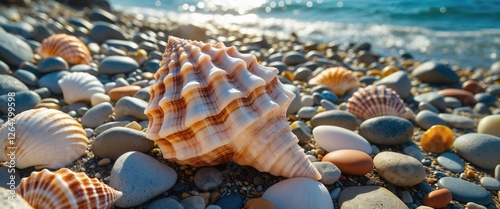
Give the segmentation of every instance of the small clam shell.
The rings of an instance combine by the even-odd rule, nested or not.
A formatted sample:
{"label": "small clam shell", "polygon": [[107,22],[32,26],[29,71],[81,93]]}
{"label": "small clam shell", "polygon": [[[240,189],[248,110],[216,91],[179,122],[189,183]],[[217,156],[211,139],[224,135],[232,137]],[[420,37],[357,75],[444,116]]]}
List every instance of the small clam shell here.
{"label": "small clam shell", "polygon": [[63,58],[67,62],[70,64],[88,64],[92,63],[92,59],[91,54],[89,50],[85,44],[76,37],[71,35],[63,34],[54,34],[44,39],[38,51],[42,58],[45,58],[53,56],[59,56]]}
{"label": "small clam shell", "polygon": [[54,169],[63,167],[77,159],[84,154],[87,147],[88,141],[85,132],[80,124],[69,115],[58,110],[42,108],[28,110],[23,112],[14,117],[15,125],[11,127],[10,123],[5,123],[0,129],[0,140],[3,140],[2,147],[0,150],[0,161],[10,161],[14,156],[15,160],[15,166],[18,168],[24,168],[34,166],[37,168],[43,168],[45,167]]}
{"label": "small clam shell", "polygon": [[293,178],[284,180],[275,184],[267,189],[261,198],[267,199],[275,205],[277,209],[330,209],[334,208],[332,199],[326,187],[322,183],[309,178],[298,177],[300,178]]}
{"label": "small clam shell", "polygon": [[307,82],[311,85],[322,85],[326,86],[329,90],[333,92],[339,96],[343,96],[347,92],[352,89],[360,86],[359,79],[349,70],[343,67],[331,67],[333,68],[328,68],[321,72],[313,78]]}
{"label": "small clam shell", "polygon": [[91,179],[84,172],[75,173],[65,167],[55,172],[51,172],[45,168],[39,172],[34,172],[28,177],[22,179],[16,190],[29,204],[38,209],[107,209],[111,208],[116,200],[122,196],[122,192],[116,190],[102,183],[96,178]]}
{"label": "small clam shell", "polygon": [[104,85],[94,76],[84,72],[74,72],[64,76],[63,78],[58,81],[58,83],[61,88],[65,102],[69,104],[73,104],[73,103],[81,101],[86,102],[90,102],[93,95],[97,93],[105,93]]}
{"label": "small clam shell", "polygon": [[371,85],[364,88],[361,88],[353,94],[351,98],[349,98],[346,105],[347,107],[346,111],[352,113],[357,117],[364,120],[375,117],[380,116],[386,116],[384,115],[395,116],[405,118],[411,114],[407,114],[405,105],[396,92],[391,89],[384,86],[375,86]]}

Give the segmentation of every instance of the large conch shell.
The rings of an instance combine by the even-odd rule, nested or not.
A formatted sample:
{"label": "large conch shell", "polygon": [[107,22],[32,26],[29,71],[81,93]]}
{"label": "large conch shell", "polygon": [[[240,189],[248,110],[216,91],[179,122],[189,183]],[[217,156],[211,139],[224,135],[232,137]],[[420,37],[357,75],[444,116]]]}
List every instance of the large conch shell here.
{"label": "large conch shell", "polygon": [[332,67],[326,69],[311,79],[307,82],[311,85],[322,85],[327,87],[331,91],[339,96],[343,96],[347,92],[352,89],[360,86],[359,79],[349,70],[343,67]]}
{"label": "large conch shell", "polygon": [[380,116],[395,116],[403,118],[408,118],[410,114],[407,114],[406,108],[404,102],[400,98],[398,94],[393,90],[384,86],[378,86],[370,85],[366,87],[358,89],[348,100],[346,104],[346,111],[351,113],[357,117],[364,120],[375,117]]}
{"label": "large conch shell", "polygon": [[149,119],[149,125],[146,131],[147,137],[155,141],[162,151],[163,157],[179,163],[197,166],[212,165],[233,161],[241,165],[249,165],[263,172],[268,172],[276,176],[321,178],[319,173],[305,155],[303,149],[298,146],[298,139],[291,131],[285,116],[286,110],[295,95],[281,84],[277,77],[278,69],[265,67],[258,64],[254,55],[240,54],[235,47],[226,47],[221,43],[214,45],[196,41],[190,41],[170,36],[159,70],[155,74],[156,82],[150,90],[151,98],[145,112]]}
{"label": "large conch shell", "polygon": [[34,172],[28,177],[22,179],[16,190],[30,205],[37,209],[107,209],[111,208],[116,200],[122,196],[122,192],[116,190],[102,183],[97,179],[88,177],[85,173],[81,172],[75,173],[65,167],[55,172],[51,172],[46,169],[39,172]]}
{"label": "large conch shell", "polygon": [[11,126],[10,122],[5,123],[0,129],[0,139],[1,143],[0,152],[0,161],[10,161],[13,159],[17,168],[24,168],[34,166],[38,169],[45,167],[55,169],[63,167],[77,159],[85,153],[88,142],[85,132],[80,124],[69,115],[58,110],[41,108],[24,111],[14,117],[15,125]]}
{"label": "large conch shell", "polygon": [[91,54],[89,50],[85,44],[76,37],[71,35],[63,34],[54,34],[44,39],[38,51],[42,58],[45,58],[53,56],[58,56],[62,58],[70,64],[88,64],[92,63],[92,59]]}
{"label": "large conch shell", "polygon": [[92,95],[99,93],[105,93],[104,86],[96,77],[88,73],[82,72],[74,72],[66,75],[58,81],[58,84],[61,88],[65,103],[72,104],[80,101],[85,102],[90,102]]}

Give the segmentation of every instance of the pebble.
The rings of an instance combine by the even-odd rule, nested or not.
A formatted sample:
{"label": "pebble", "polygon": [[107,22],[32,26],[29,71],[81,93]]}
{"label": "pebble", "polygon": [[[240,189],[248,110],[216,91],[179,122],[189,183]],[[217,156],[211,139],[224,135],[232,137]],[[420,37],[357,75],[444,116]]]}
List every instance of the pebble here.
{"label": "pebble", "polygon": [[240,209],[244,206],[242,198],[239,195],[233,194],[227,196],[223,196],[216,201],[215,204],[216,205],[220,206],[223,209]]}
{"label": "pebble", "polygon": [[304,53],[293,51],[288,51],[290,52],[286,52],[283,56],[283,60],[282,60],[286,65],[291,66],[292,66],[307,62],[307,60]]}
{"label": "pebble", "polygon": [[[14,77],[10,75],[6,75],[0,74],[0,96],[3,95],[7,94],[10,92],[20,92],[27,91],[29,90],[27,86],[22,82]],[[1,104],[5,104],[7,103],[3,103]]]}
{"label": "pebble", "polygon": [[404,190],[401,194],[401,199],[404,203],[409,204],[413,203],[413,198],[409,192],[405,190],[405,192]]}
{"label": "pebble", "polygon": [[482,184],[484,188],[488,190],[499,191],[500,189],[500,181],[497,180],[497,179],[490,177],[482,177],[480,180],[481,186]]}
{"label": "pebble", "polygon": [[457,99],[464,105],[471,106],[475,104],[476,102],[472,93],[469,92],[461,89],[453,89],[449,88],[447,89],[443,89],[438,91],[438,93],[445,97],[453,97]]}
{"label": "pebble", "polygon": [[102,21],[110,23],[114,23],[117,21],[117,17],[109,12],[102,9],[96,8],[90,12],[89,17],[90,20],[95,22],[96,21]]}
{"label": "pebble", "polygon": [[383,85],[394,90],[400,97],[404,99],[410,96],[411,84],[410,80],[407,73],[403,71],[398,71],[396,72],[391,74],[379,80],[374,82],[374,85]]}
{"label": "pebble", "polygon": [[468,202],[465,206],[467,207],[464,209],[488,209],[484,206],[479,204],[477,204],[473,202]]}
{"label": "pebble", "polygon": [[406,155],[394,152],[385,151],[376,155],[373,160],[374,165],[377,171],[381,177],[390,182],[398,186],[404,187],[408,187],[413,186],[421,182],[425,179],[427,174],[421,162],[414,158]]}
{"label": "pebble", "polygon": [[457,108],[462,106],[462,102],[459,100],[453,97],[446,97],[444,98],[446,105],[446,107],[449,108]]}
{"label": "pebble", "polygon": [[113,121],[101,125],[94,129],[94,133],[97,135],[98,135],[103,132],[113,127],[123,127],[130,123],[130,121]]}
{"label": "pebble", "polygon": [[186,198],[181,201],[181,205],[185,208],[183,209],[205,209],[205,202],[203,198],[199,196],[191,196]]}
{"label": "pebble", "polygon": [[359,150],[368,154],[370,154],[372,151],[371,147],[368,141],[361,136],[349,130],[340,127],[332,126],[318,126],[313,129],[313,135],[316,142],[319,146],[329,152],[337,150],[346,149],[352,149]]}
{"label": "pebble", "polygon": [[90,29],[89,33],[89,37],[93,40],[99,43],[103,43],[107,40],[111,39],[126,40],[126,38],[124,32],[116,25],[110,23],[99,21],[95,22],[93,22],[94,26]]}
{"label": "pebble", "polygon": [[439,115],[435,113],[428,110],[421,110],[415,117],[415,121],[422,129],[426,130],[430,128],[435,125],[447,125],[446,121],[439,117]]}
{"label": "pebble", "polygon": [[318,170],[322,177],[320,181],[322,183],[325,185],[330,185],[334,184],[340,177],[341,175],[341,170],[334,164],[328,161],[324,162],[313,162],[314,167]]}
{"label": "pebble", "polygon": [[449,190],[452,194],[453,199],[463,203],[474,202],[483,205],[489,204],[492,200],[492,199],[487,190],[475,184],[458,178],[448,177],[442,177],[438,182],[439,188],[445,188]]}
{"label": "pebble", "polygon": [[421,151],[418,147],[414,146],[407,146],[403,148],[403,153],[404,153],[409,156],[413,157],[421,162],[424,158]]}
{"label": "pebble", "polygon": [[494,172],[495,180],[496,178],[499,182],[500,181],[500,164],[496,166]]}
{"label": "pebble", "polygon": [[62,94],[62,92],[61,88],[58,84],[58,81],[63,77],[68,74],[69,74],[69,71],[58,71],[56,72],[52,72],[42,76],[38,81],[38,86],[40,87],[44,87],[48,88],[51,93],[56,94]]}
{"label": "pebble", "polygon": [[115,202],[115,206],[124,208],[137,206],[169,190],[174,185],[177,180],[177,174],[175,170],[162,163],[150,156],[139,152],[127,152],[119,157],[114,164],[111,171],[109,183],[110,186],[122,192],[124,195]]}
{"label": "pebble", "polygon": [[336,126],[344,128],[352,131],[356,130],[356,129],[358,125],[356,117],[350,113],[346,112],[347,111],[335,110],[329,110],[317,114],[312,117],[310,121],[312,128],[322,125]]}
{"label": "pebble", "polygon": [[33,53],[31,47],[25,42],[21,39],[14,35],[5,31],[4,29],[0,27],[0,59],[6,64],[10,66],[19,66],[22,62],[27,61],[31,62],[33,58]]}
{"label": "pebble", "polygon": [[479,103],[483,103],[487,105],[488,106],[495,106],[496,101],[497,99],[495,95],[488,93],[478,93],[474,95],[474,99]]}
{"label": "pebble", "polygon": [[303,106],[305,107],[301,107],[297,113],[297,116],[300,118],[309,120],[310,119],[316,115],[317,111],[317,107],[313,107]]}
{"label": "pebble", "polygon": [[332,199],[332,200],[337,201],[340,195],[341,189],[342,188],[338,187],[330,191],[330,195]]}
{"label": "pebble", "polygon": [[[42,101],[41,100],[40,96],[36,93],[32,91],[24,91],[22,92],[15,92],[15,95],[12,97],[7,94],[5,95],[0,96],[0,108],[0,112],[1,112],[6,115],[10,112],[9,109],[9,105],[6,104],[8,104],[14,102],[15,106],[14,113],[18,114],[26,110],[34,109],[36,105],[40,103]],[[13,97],[14,101],[11,101]]]}
{"label": "pebble", "polygon": [[109,158],[104,158],[100,160],[97,165],[100,166],[104,166],[108,165],[111,161]]}
{"label": "pebble", "polygon": [[345,149],[330,152],[322,158],[322,162],[329,162],[334,164],[343,174],[358,175],[365,175],[373,169],[374,164],[372,159],[369,155],[364,152],[357,150]]}
{"label": "pebble", "polygon": [[28,86],[30,86],[34,87],[38,85],[38,78],[34,74],[29,71],[21,69],[17,69],[13,74],[13,76],[17,78],[18,80],[22,82]]}
{"label": "pebble", "polygon": [[103,132],[96,137],[91,146],[91,150],[96,157],[105,158],[110,158],[111,160],[115,160],[123,154],[130,151],[136,151],[145,153],[151,150],[154,146],[154,142],[146,138],[146,134],[143,132],[128,128],[122,127],[113,127]]}
{"label": "pebble", "polygon": [[375,144],[384,145],[398,145],[406,143],[410,141],[413,135],[413,127],[412,123],[405,119],[399,117],[391,116],[380,116],[364,120],[360,125],[358,133],[370,142]]}
{"label": "pebble", "polygon": [[287,110],[287,114],[294,114],[298,112],[301,108],[302,107],[301,102],[301,95],[299,94],[299,90],[296,86],[289,84],[283,84],[284,88],[288,90],[293,92],[295,95],[295,97],[290,104]]}
{"label": "pebble", "polygon": [[123,86],[111,89],[108,93],[109,96],[112,101],[117,101],[123,97],[126,96],[133,96],[142,88],[138,86],[128,85],[130,86]]}
{"label": "pebble", "polygon": [[437,157],[437,162],[446,169],[456,173],[460,173],[464,171],[465,165],[459,156],[451,152],[446,152],[444,153],[443,153]]}
{"label": "pebble", "polygon": [[385,188],[378,186],[352,186],[343,189],[338,200],[340,208],[376,208],[393,209],[397,209],[408,208],[404,202],[403,202],[395,195],[390,191]]}
{"label": "pebble", "polygon": [[216,205],[209,205],[204,209],[222,209],[220,206]]}
{"label": "pebble", "polygon": [[208,191],[217,189],[218,187],[222,185],[224,178],[221,172],[218,170],[212,167],[205,167],[197,171],[194,177],[194,182],[197,187],[203,191]]}
{"label": "pebble", "polygon": [[499,137],[500,137],[500,115],[488,115],[480,120],[477,127],[477,133],[480,133],[493,135]]}
{"label": "pebble", "polygon": [[336,105],[330,101],[325,99],[323,99],[320,101],[320,105],[324,108],[326,109],[324,110],[333,110],[337,109]]}
{"label": "pebble", "polygon": [[125,96],[116,102],[115,107],[115,112],[116,118],[119,118],[123,116],[127,116],[128,115],[136,118],[140,120],[147,120],[148,118],[144,113],[144,111],[148,104],[149,103],[145,101],[137,98],[126,96]]}
{"label": "pebble", "polygon": [[300,67],[293,72],[294,78],[294,79],[298,81],[302,81],[306,82],[311,78],[312,74],[312,70],[306,67]]}
{"label": "pebble", "polygon": [[500,138],[492,135],[477,133],[469,133],[460,136],[456,138],[453,145],[459,156],[479,167],[491,170],[494,170],[497,165],[500,164],[500,153],[497,148],[500,147]]}
{"label": "pebble", "polygon": [[437,92],[427,92],[429,93],[425,93],[415,96],[414,99],[415,101],[420,102],[426,102],[434,106],[440,110],[441,111],[447,110],[446,109],[446,104],[442,95]]}
{"label": "pebble", "polygon": [[424,196],[423,201],[424,205],[429,206],[435,208],[443,208],[447,206],[450,202],[452,199],[452,194],[449,189],[443,188],[442,189],[438,189],[429,193]]}
{"label": "pebble", "polygon": [[[92,137],[94,133],[92,129],[90,128],[85,128],[84,130],[86,134],[87,138],[91,138]],[[71,116],[69,113],[67,114]]]}
{"label": "pebble", "polygon": [[[483,103],[477,103],[472,110],[475,113],[479,114],[488,115],[492,114],[492,112],[489,108],[488,106]],[[500,113],[495,113],[498,114]],[[495,114],[494,112],[493,114]]]}
{"label": "pebble", "polygon": [[145,208],[147,209],[185,209],[179,202],[174,199],[170,198],[164,198],[162,199],[156,200],[154,201]]}
{"label": "pebble", "polygon": [[12,72],[10,68],[6,63],[1,60],[0,61],[0,74],[12,74]]}
{"label": "pebble", "polygon": [[132,58],[125,56],[108,56],[102,60],[98,67],[99,73],[111,75],[123,73],[129,73],[139,68],[139,64]]}
{"label": "pebble", "polygon": [[290,125],[292,133],[297,136],[298,140],[299,140],[299,144],[304,144],[308,143],[311,139],[311,128],[308,126],[303,122],[299,120],[297,121],[295,121]]}
{"label": "pebble", "polygon": [[427,102],[420,102],[418,106],[418,108],[420,111],[427,110],[437,114],[439,113],[439,109],[438,109],[434,106]]}
{"label": "pebble", "polygon": [[44,59],[40,61],[37,68],[40,73],[44,74],[52,72],[61,71],[67,71],[69,68],[68,63],[62,58],[58,56],[52,56],[54,57],[49,57]]}
{"label": "pebble", "polygon": [[455,137],[452,130],[446,126],[440,125],[435,125],[423,133],[420,139],[420,145],[422,149],[429,152],[438,153],[442,153],[448,150],[452,147]]}
{"label": "pebble", "polygon": [[300,177],[295,178],[290,178],[279,182],[271,186],[263,193],[262,198],[266,199],[273,203],[278,209],[310,208],[321,209],[333,209],[333,202],[327,188],[322,183],[310,178]]}
{"label": "pebble", "polygon": [[500,73],[500,61],[497,61],[495,62],[491,65],[490,70],[491,70],[492,74],[497,75],[499,75]]}
{"label": "pebble", "polygon": [[463,116],[450,114],[446,113],[441,113],[437,115],[442,119],[448,124],[453,127],[458,128],[467,129],[471,129],[475,128],[475,123],[471,118]]}
{"label": "pebble", "polygon": [[314,100],[313,96],[309,95],[302,95],[301,98],[301,102],[302,106],[314,106]]}
{"label": "pebble", "polygon": [[263,198],[253,198],[246,202],[243,208],[246,209],[276,209],[276,207],[269,201]]}
{"label": "pebble", "polygon": [[432,61],[427,62],[423,63],[417,67],[412,71],[412,76],[418,79],[424,83],[435,84],[453,84],[458,83],[459,79],[458,75],[453,71],[450,67],[443,64]]}
{"label": "pebble", "polygon": [[95,106],[102,103],[109,103],[111,100],[111,98],[107,95],[103,93],[96,93],[92,95],[90,101],[92,106]]}
{"label": "pebble", "polygon": [[82,117],[81,122],[84,127],[95,128],[104,123],[107,119],[109,115],[113,113],[113,109],[112,105],[108,102],[104,102],[90,108]]}
{"label": "pebble", "polygon": [[[132,41],[125,40],[109,39],[104,41],[104,43],[110,47],[114,47],[120,49],[124,48],[125,49],[128,51],[135,51],[138,49],[138,45]],[[157,67],[158,69],[158,66]]]}
{"label": "pebble", "polygon": [[[455,114],[459,114],[458,115],[466,113],[467,114],[472,114],[473,110],[471,107],[465,106],[467,107],[460,107],[453,109],[453,113]],[[475,105],[477,106],[479,104],[481,104],[479,103],[477,104]]]}

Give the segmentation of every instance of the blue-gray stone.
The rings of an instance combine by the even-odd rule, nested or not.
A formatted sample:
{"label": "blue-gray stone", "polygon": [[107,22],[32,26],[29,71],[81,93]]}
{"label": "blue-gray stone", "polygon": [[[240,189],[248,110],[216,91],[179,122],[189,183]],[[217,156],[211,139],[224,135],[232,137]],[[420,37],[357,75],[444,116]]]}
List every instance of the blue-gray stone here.
{"label": "blue-gray stone", "polygon": [[325,99],[323,99],[320,101],[320,105],[324,108],[326,109],[324,110],[333,110],[337,109],[336,105],[330,101]]}
{"label": "blue-gray stone", "polygon": [[312,74],[312,70],[306,67],[301,67],[297,69],[293,72],[293,73],[295,80],[307,82],[311,78]]}
{"label": "blue-gray stone", "polygon": [[492,112],[486,104],[482,103],[476,103],[476,104],[472,110],[471,112],[478,113],[476,114],[491,115],[492,113]]}
{"label": "blue-gray stone", "polygon": [[480,179],[481,185],[486,188],[485,189],[489,190],[498,191],[500,190],[500,181],[494,178],[490,177],[483,177]]}
{"label": "blue-gray stone", "polygon": [[7,32],[4,29],[0,28],[0,59],[8,65],[13,66],[19,66],[22,62],[27,61],[33,61],[33,53],[31,47],[25,42],[19,38],[14,35]]}
{"label": "blue-gray stone", "polygon": [[429,92],[427,93],[421,94],[417,96],[414,97],[414,100],[418,102],[427,102],[438,108],[438,109],[442,111],[446,110],[446,104],[444,100],[444,97],[437,92]]}
{"label": "blue-gray stone", "polygon": [[43,74],[58,71],[65,71],[69,69],[68,63],[63,59],[60,57],[56,56],[54,57],[49,57],[42,60],[40,62],[38,65],[38,71]]}
{"label": "blue-gray stone", "polygon": [[29,90],[27,86],[16,78],[12,76],[8,75],[0,74],[0,95],[4,95],[10,92],[18,92],[27,91]]}
{"label": "blue-gray stone", "polygon": [[92,21],[102,21],[114,24],[117,20],[117,17],[109,12],[102,9],[96,8],[91,11],[89,15],[89,19]]}
{"label": "blue-gray stone", "polygon": [[413,135],[413,127],[412,123],[405,119],[399,117],[391,116],[380,116],[378,117],[370,118],[361,123],[359,129],[359,134],[372,143],[383,145],[398,145],[406,143],[410,141]]}
{"label": "blue-gray stone", "polygon": [[368,75],[364,75],[366,76],[362,76],[359,80],[361,84],[362,83],[366,85],[371,85],[377,81],[377,77]]}
{"label": "blue-gray stone", "polygon": [[56,33],[47,25],[49,24],[46,23],[38,23],[40,24],[36,25],[32,34],[32,38],[37,41],[40,42],[41,42],[46,38]]}
{"label": "blue-gray stone", "polygon": [[15,111],[13,113],[18,114],[26,110],[32,109],[38,104],[42,101],[41,100],[40,96],[36,93],[32,91],[25,91],[21,92],[16,92],[14,96],[13,95],[14,101],[11,102],[9,99],[10,95],[4,95],[0,96],[0,108],[0,112],[5,113],[3,114],[8,114],[9,110],[7,104],[14,102],[15,106]]}
{"label": "blue-gray stone", "polygon": [[496,102],[497,99],[495,95],[488,93],[478,93],[474,95],[474,99],[478,102],[483,103],[489,106],[494,106]]}
{"label": "blue-gray stone", "polygon": [[95,128],[104,123],[108,117],[113,111],[113,109],[112,105],[108,102],[103,102],[91,108],[84,114],[81,120],[83,126],[86,127],[91,128]]}
{"label": "blue-gray stone", "polygon": [[120,28],[116,25],[109,23],[101,21],[96,21],[98,22],[94,22],[94,24],[92,28],[89,33],[89,37],[93,40],[99,43],[103,43],[107,40],[111,39],[126,40],[125,34],[121,28]]}
{"label": "blue-gray stone", "polygon": [[29,86],[37,86],[38,84],[38,78],[32,73],[28,71],[21,69],[19,69],[15,71],[13,75],[15,77],[21,81],[25,84]]}
{"label": "blue-gray stone", "polygon": [[68,23],[72,24],[73,25],[78,27],[82,27],[86,29],[91,29],[93,27],[92,23],[91,23],[85,19],[78,17],[72,17],[68,19]]}
{"label": "blue-gray stone", "polygon": [[147,120],[148,118],[144,113],[144,111],[148,104],[149,103],[145,101],[140,99],[128,96],[125,96],[118,100],[115,105],[115,112],[116,118],[119,118],[125,116],[131,116],[137,119],[142,120]]}
{"label": "blue-gray stone", "polygon": [[410,97],[411,83],[407,73],[404,71],[398,71],[396,72],[391,74],[379,80],[374,82],[374,85],[383,85],[394,90],[402,99],[407,98],[409,95]]}
{"label": "blue-gray stone", "polygon": [[492,85],[494,86],[490,86],[487,88],[487,92],[496,96],[500,96],[500,85]]}
{"label": "blue-gray stone", "polygon": [[459,79],[458,75],[448,66],[443,64],[432,61],[427,62],[423,63],[417,67],[412,71],[412,75],[424,83],[435,84],[453,84],[458,83]]}
{"label": "blue-gray stone", "polygon": [[439,114],[439,110],[436,107],[431,104],[427,102],[421,102],[418,104],[418,108],[420,111],[424,110],[428,110],[437,114],[438,112]]}
{"label": "blue-gray stone", "polygon": [[437,162],[442,166],[448,170],[453,171],[451,172],[460,173],[464,171],[465,165],[459,156],[451,152],[446,152],[444,153],[443,153],[437,157]]}
{"label": "blue-gray stone", "polygon": [[39,88],[34,90],[32,90],[36,93],[43,99],[43,98],[47,98],[51,96],[51,94],[48,88],[45,87],[41,87],[43,88]]}
{"label": "blue-gray stone", "polygon": [[138,49],[138,45],[135,43],[131,41],[125,40],[110,39],[103,42],[107,45],[111,47],[120,48],[118,49],[124,48],[128,51],[135,51]]}
{"label": "blue-gray stone", "polygon": [[[337,95],[336,95],[330,91],[329,90],[325,90],[321,92],[321,95],[323,99],[326,99],[335,104],[338,103],[339,99]],[[317,104],[320,104],[321,98],[318,102],[317,100]]]}
{"label": "blue-gray stone", "polygon": [[99,73],[98,74],[98,69],[94,66],[93,65],[81,64],[76,64],[78,65],[74,65],[68,70],[71,72],[83,72],[88,73],[97,77]]}
{"label": "blue-gray stone", "polygon": [[184,208],[185,209],[205,209],[205,201],[202,197],[198,196],[191,196],[182,200],[181,203]]}
{"label": "blue-gray stone", "polygon": [[453,199],[463,203],[474,202],[482,205],[486,205],[491,203],[492,199],[487,190],[477,185],[467,181],[461,179],[450,177],[442,177],[438,182],[439,188],[445,188],[449,190],[452,194]]}
{"label": "blue-gray stone", "polygon": [[217,205],[221,207],[223,209],[239,209],[243,208],[243,202],[242,198],[239,195],[233,194],[230,195],[221,197],[215,203],[215,205]]}
{"label": "blue-gray stone", "polygon": [[53,72],[45,75],[41,77],[38,81],[38,86],[41,87],[47,87],[51,93],[56,94],[62,94],[62,91],[59,85],[58,86],[58,81],[63,77],[70,73],[67,71],[56,71],[58,72]]}
{"label": "blue-gray stone", "polygon": [[350,113],[345,111],[339,110],[329,110],[317,114],[312,117],[310,123],[311,121],[311,127],[314,128],[321,125],[328,125],[337,126],[348,129],[353,131],[356,130],[356,129],[358,125],[356,117]]}
{"label": "blue-gray stone", "polygon": [[461,114],[463,113],[472,114],[473,110],[471,107],[467,106],[465,107],[460,107],[453,109],[453,113],[456,114]]}
{"label": "blue-gray stone", "polygon": [[448,124],[452,127],[466,129],[471,129],[475,128],[475,122],[470,118],[464,116],[456,115],[445,113],[441,113],[437,115],[442,119]]}
{"label": "blue-gray stone", "polygon": [[278,69],[279,73],[280,73],[284,71],[288,70],[288,68],[286,64],[280,61],[274,61],[276,62],[272,62],[268,64],[269,67],[273,67]]}
{"label": "blue-gray stone", "polygon": [[420,161],[422,161],[424,158],[420,149],[416,146],[407,146],[403,149],[403,153],[405,153],[405,154],[415,158],[416,159]]}
{"label": "blue-gray stone", "polygon": [[11,22],[13,23],[0,24],[0,28],[1,27],[6,31],[10,33],[19,35],[24,38],[27,39],[29,39],[33,36],[31,35],[34,30],[34,27],[31,25],[25,22]]}
{"label": "blue-gray stone", "polygon": [[222,185],[224,178],[222,172],[221,172],[215,168],[211,167],[204,167],[197,171],[194,177],[194,182],[196,186],[197,187],[203,191],[208,191],[216,189],[220,186]]}
{"label": "blue-gray stone", "polygon": [[313,166],[318,170],[322,177],[320,181],[322,183],[325,185],[331,185],[335,183],[340,177],[341,175],[341,171],[337,166],[330,162],[312,162]]}
{"label": "blue-gray stone", "polygon": [[299,118],[306,119],[311,119],[315,114],[316,116],[317,108],[315,107],[310,107],[304,106],[306,107],[301,107],[297,113],[297,115]]}
{"label": "blue-gray stone", "polygon": [[1,60],[0,61],[0,74],[11,74],[12,72],[10,68],[6,63]]}
{"label": "blue-gray stone", "polygon": [[287,110],[287,114],[293,114],[297,113],[302,106],[301,103],[301,96],[299,92],[299,90],[296,86],[289,84],[284,84],[285,89],[286,89],[293,92],[295,95],[295,97],[290,104]]}
{"label": "blue-gray stone", "polygon": [[149,101],[150,100],[150,96],[149,91],[151,87],[149,86],[147,87],[145,87],[141,89],[135,93],[134,97],[145,101]]}
{"label": "blue-gray stone", "polygon": [[[20,172],[11,172],[16,170],[12,169],[14,168],[4,167],[0,167],[0,187],[2,187],[6,189],[10,189],[10,185],[16,186],[20,183],[21,177],[19,173]],[[12,179],[10,178],[14,177],[14,179]]]}
{"label": "blue-gray stone", "polygon": [[185,209],[179,202],[172,198],[165,198],[157,200],[154,201],[145,208],[147,209]]}
{"label": "blue-gray stone", "polygon": [[487,134],[473,133],[469,133],[460,136],[456,138],[453,145],[459,156],[479,167],[491,170],[495,169],[496,165],[500,164],[500,153],[498,149],[500,146],[500,138],[492,135]]}
{"label": "blue-gray stone", "polygon": [[283,57],[283,60],[282,60],[286,65],[291,66],[292,66],[307,62],[307,59],[305,58],[305,54],[295,51],[289,51],[291,52],[286,52]]}
{"label": "blue-gray stone", "polygon": [[129,73],[135,70],[139,67],[139,64],[133,59],[129,57],[123,56],[109,56],[105,58],[104,58],[99,65],[98,70],[99,68],[99,73],[104,74],[111,74]]}
{"label": "blue-gray stone", "polygon": [[154,146],[154,141],[147,139],[145,133],[134,129],[122,127],[113,127],[101,133],[97,136],[92,144],[91,149],[95,156],[101,158],[108,158],[112,160],[115,160],[123,154],[130,151],[136,151],[140,152],[145,153],[151,150]]}
{"label": "blue-gray stone", "polygon": [[426,130],[430,128],[435,125],[447,125],[446,121],[445,121],[441,118],[435,113],[428,110],[422,110],[424,111],[420,111],[415,117],[415,122],[422,128]]}
{"label": "blue-gray stone", "polygon": [[444,100],[447,108],[454,108],[461,107],[462,105],[462,103],[457,99],[453,97],[445,97]]}

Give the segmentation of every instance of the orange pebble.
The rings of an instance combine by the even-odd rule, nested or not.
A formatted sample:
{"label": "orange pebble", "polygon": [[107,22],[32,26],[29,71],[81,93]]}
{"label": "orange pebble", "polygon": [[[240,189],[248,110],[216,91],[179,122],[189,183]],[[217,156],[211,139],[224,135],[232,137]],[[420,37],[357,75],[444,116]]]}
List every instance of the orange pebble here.
{"label": "orange pebble", "polygon": [[384,67],[381,73],[382,77],[385,77],[395,72],[399,71],[399,69],[395,66],[391,65],[387,65],[389,66]]}
{"label": "orange pebble", "polygon": [[471,170],[467,170],[465,174],[466,174],[467,178],[472,179],[476,178],[475,172]]}
{"label": "orange pebble", "polygon": [[135,92],[136,93],[142,88],[140,86],[136,86],[131,85],[127,86],[123,86],[111,89],[108,93],[108,95],[111,99],[113,101],[117,101],[121,98],[127,96],[134,96]]}
{"label": "orange pebble", "polygon": [[452,196],[451,192],[447,189],[446,188],[442,188],[431,192],[424,196],[423,201],[424,205],[429,206],[435,208],[443,208],[447,206],[450,202],[452,200]]}
{"label": "orange pebble", "polygon": [[434,125],[425,132],[422,136],[420,140],[420,144],[423,149],[430,152],[437,153],[441,153],[447,150],[451,149],[452,145],[454,141],[454,135],[452,131],[452,130],[445,126],[441,125]]}
{"label": "orange pebble", "polygon": [[245,206],[244,204],[244,209],[276,209],[276,208],[271,202],[266,199],[262,198],[253,198],[246,202]]}
{"label": "orange pebble", "polygon": [[340,169],[342,173],[354,175],[364,175],[372,170],[373,166],[374,166],[372,158],[367,154],[363,152],[358,150],[353,150],[346,149],[342,150],[339,150],[331,152],[327,154],[322,158],[322,162],[330,162],[336,165]]}

